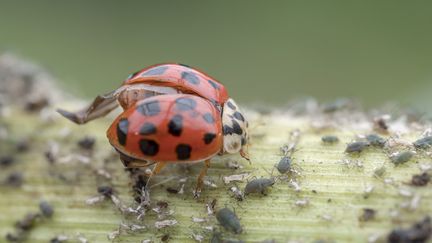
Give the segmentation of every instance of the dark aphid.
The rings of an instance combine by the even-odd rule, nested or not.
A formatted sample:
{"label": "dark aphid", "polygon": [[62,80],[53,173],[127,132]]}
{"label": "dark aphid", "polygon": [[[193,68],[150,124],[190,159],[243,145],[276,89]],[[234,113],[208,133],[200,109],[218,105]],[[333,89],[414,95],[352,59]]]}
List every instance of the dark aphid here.
{"label": "dark aphid", "polygon": [[366,140],[370,143],[369,144],[375,147],[379,147],[381,148],[385,146],[386,140],[383,138],[375,134],[371,134],[366,136]]}
{"label": "dark aphid", "polygon": [[254,179],[247,183],[244,190],[244,194],[247,195],[251,193],[260,193],[264,195],[267,188],[275,183],[275,179],[273,178],[260,178],[258,179]]}
{"label": "dark aphid", "polygon": [[325,135],[327,136],[323,136],[321,139],[323,143],[328,144],[334,144],[338,142],[339,142],[339,138],[337,136],[331,135]]}
{"label": "dark aphid", "polygon": [[372,220],[374,219],[376,214],[376,210],[368,208],[364,208],[363,211],[362,215],[359,218],[360,221],[367,221]]}
{"label": "dark aphid", "polygon": [[51,218],[54,213],[54,209],[52,205],[45,201],[41,201],[39,205],[40,210],[42,213],[42,215],[48,218]]}
{"label": "dark aphid", "polygon": [[26,111],[33,112],[37,112],[41,110],[45,107],[49,105],[49,101],[48,98],[44,97],[42,97],[40,98],[26,101],[25,107]]}
{"label": "dark aphid", "polygon": [[11,172],[13,173],[9,174],[5,181],[5,184],[14,187],[19,187],[23,184],[24,178],[22,173],[20,172]]}
{"label": "dark aphid", "polygon": [[231,210],[227,208],[223,208],[216,213],[216,217],[218,221],[224,228],[237,234],[241,233],[242,232],[242,228],[239,220],[235,213]]}
{"label": "dark aphid", "polygon": [[356,141],[358,142],[353,142],[348,144],[345,151],[347,153],[359,153],[361,152],[370,145],[368,142],[360,141]]}
{"label": "dark aphid", "polygon": [[78,141],[78,144],[80,148],[84,149],[89,150],[93,149],[95,142],[96,141],[95,138],[87,136]]}
{"label": "dark aphid", "polygon": [[17,222],[16,221],[15,227],[18,229],[25,231],[27,231],[31,229],[35,226],[36,222],[40,217],[40,214],[38,213],[28,213],[23,219]]}
{"label": "dark aphid", "polygon": [[412,185],[417,186],[424,186],[428,184],[430,180],[431,176],[428,173],[424,172],[424,173],[416,175],[413,175],[411,182]]}
{"label": "dark aphid", "polygon": [[279,162],[276,167],[278,171],[282,174],[286,173],[291,170],[291,165],[292,159],[288,156],[283,156]]}
{"label": "dark aphid", "polygon": [[391,232],[388,236],[387,241],[393,243],[418,242],[419,243],[423,242],[427,242],[429,238],[430,238],[432,233],[432,228],[431,219],[428,215],[421,221],[416,223],[409,229],[396,229]]}
{"label": "dark aphid", "polygon": [[426,136],[426,137],[416,140],[413,144],[415,148],[420,149],[427,149],[431,147],[432,147],[432,136]]}
{"label": "dark aphid", "polygon": [[402,164],[409,161],[415,154],[415,152],[409,151],[403,151],[405,152],[401,152],[391,155],[390,157],[391,161],[396,165]]}
{"label": "dark aphid", "polygon": [[166,190],[168,193],[177,194],[179,191],[179,189],[171,187],[167,187]]}
{"label": "dark aphid", "polygon": [[108,198],[110,198],[112,195],[114,191],[112,187],[110,186],[99,186],[97,189],[98,193]]}
{"label": "dark aphid", "polygon": [[20,140],[16,143],[15,148],[17,152],[27,152],[30,148],[30,143],[28,139],[22,139]]}
{"label": "dark aphid", "polygon": [[2,167],[6,167],[12,165],[15,161],[14,157],[9,155],[5,156],[0,157],[0,166]]}
{"label": "dark aphid", "polygon": [[161,242],[166,242],[170,239],[170,235],[168,234],[164,234],[161,238]]}

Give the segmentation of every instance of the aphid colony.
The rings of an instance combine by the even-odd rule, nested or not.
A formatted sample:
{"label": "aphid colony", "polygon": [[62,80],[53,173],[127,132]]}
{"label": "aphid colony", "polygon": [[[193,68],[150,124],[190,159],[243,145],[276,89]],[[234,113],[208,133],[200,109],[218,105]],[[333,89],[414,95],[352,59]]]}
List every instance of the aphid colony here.
{"label": "aphid colony", "polygon": [[112,111],[120,105],[124,110],[114,121],[107,131],[107,136],[112,146],[117,150],[124,165],[129,168],[143,167],[155,164],[152,174],[156,174],[166,165],[170,163],[187,162],[198,162],[205,161],[205,166],[202,170],[198,179],[197,188],[197,193],[202,186],[204,177],[210,164],[210,159],[216,155],[241,153],[239,154],[248,160],[247,148],[249,139],[248,128],[248,122],[233,99],[229,97],[227,91],[223,85],[203,72],[181,64],[159,64],[141,70],[129,76],[119,88],[105,95],[97,96],[89,106],[77,112],[69,112],[61,109],[57,110],[61,115],[78,124],[82,124],[105,115]]}

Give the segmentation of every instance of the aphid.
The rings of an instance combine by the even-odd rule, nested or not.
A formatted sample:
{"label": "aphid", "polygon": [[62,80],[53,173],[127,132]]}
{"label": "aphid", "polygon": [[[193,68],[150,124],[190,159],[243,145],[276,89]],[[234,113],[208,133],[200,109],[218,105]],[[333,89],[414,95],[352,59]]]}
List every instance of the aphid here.
{"label": "aphid", "polygon": [[93,149],[95,142],[95,138],[87,136],[78,141],[78,145],[83,149],[89,150]]}
{"label": "aphid", "polygon": [[276,167],[279,172],[279,173],[284,174],[290,171],[291,170],[292,160],[290,157],[286,156],[283,156],[279,162]]}
{"label": "aphid", "polygon": [[51,218],[54,213],[54,209],[52,205],[45,201],[41,201],[39,205],[40,210],[42,213],[42,215],[48,218]]}
{"label": "aphid", "polygon": [[0,166],[5,167],[7,167],[11,165],[15,162],[15,158],[12,156],[3,156],[1,157],[0,158]]}
{"label": "aphid", "polygon": [[418,149],[427,149],[431,147],[432,145],[432,136],[426,136],[413,142],[414,147]]}
{"label": "aphid", "polygon": [[327,136],[323,136],[321,139],[323,143],[328,144],[334,144],[338,142],[339,142],[339,138],[337,136],[331,135],[325,135]]}
{"label": "aphid", "polygon": [[366,136],[366,140],[370,143],[369,144],[375,147],[379,147],[381,148],[385,146],[386,140],[383,138],[375,134],[370,134]]}
{"label": "aphid", "polygon": [[361,141],[357,141],[348,144],[345,150],[346,153],[359,153],[361,152],[370,145],[368,142]]}
{"label": "aphid", "polygon": [[110,186],[99,186],[97,189],[98,193],[106,197],[107,198],[111,198],[111,195],[112,197],[114,191],[112,187]]}
{"label": "aphid", "polygon": [[359,217],[359,221],[367,221],[372,220],[374,219],[376,214],[376,210],[368,208],[364,208],[363,211],[362,215]]}
{"label": "aphid", "polygon": [[424,172],[425,173],[414,175],[412,177],[411,184],[415,186],[424,186],[428,184],[431,178],[431,177],[428,173]]}
{"label": "aphid", "polygon": [[106,95],[96,97],[92,104],[86,108],[74,113],[63,110],[57,110],[63,116],[78,124],[82,124],[105,115],[120,105],[124,110],[111,125],[107,132],[107,136],[111,144],[119,153],[122,161],[127,168],[144,167],[155,164],[152,174],[157,174],[167,163],[206,162],[198,178],[196,190],[197,196],[203,184],[203,179],[210,164],[210,159],[219,154],[239,154],[248,160],[247,149],[249,138],[247,121],[234,100],[229,97],[223,85],[202,72],[181,64],[159,64],[139,71],[130,76],[121,87]]}
{"label": "aphid", "polygon": [[238,234],[242,232],[242,227],[238,218],[235,213],[231,210],[227,208],[223,208],[216,213],[216,217],[219,223],[226,229],[235,233],[236,234]]}
{"label": "aphid", "polygon": [[15,187],[19,187],[23,184],[24,180],[23,174],[20,172],[13,172],[7,176],[4,183],[9,186]]}
{"label": "aphid", "polygon": [[416,223],[409,229],[396,229],[391,232],[388,236],[387,240],[390,242],[400,243],[407,242],[427,242],[430,237],[431,237],[432,227],[431,220],[429,216],[427,216],[421,221]]}
{"label": "aphid", "polygon": [[268,187],[274,185],[275,181],[275,179],[273,178],[258,178],[252,180],[247,183],[244,190],[244,194],[247,195],[253,193],[260,193],[264,195]]}
{"label": "aphid", "polygon": [[170,239],[170,235],[168,234],[164,234],[161,238],[161,242],[166,242]]}
{"label": "aphid", "polygon": [[415,154],[415,152],[411,151],[405,151],[401,152],[397,152],[391,155],[390,156],[391,161],[396,165],[402,164],[407,162],[412,159]]}

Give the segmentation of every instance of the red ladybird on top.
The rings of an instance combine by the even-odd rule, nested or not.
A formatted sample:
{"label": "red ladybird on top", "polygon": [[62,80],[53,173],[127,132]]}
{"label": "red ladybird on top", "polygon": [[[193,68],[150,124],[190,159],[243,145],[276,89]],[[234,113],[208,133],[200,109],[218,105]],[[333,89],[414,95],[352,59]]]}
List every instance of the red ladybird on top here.
{"label": "red ladybird on top", "polygon": [[209,159],[218,154],[231,153],[229,154],[239,153],[248,160],[247,147],[249,139],[248,131],[248,122],[233,99],[229,98],[226,90],[222,84],[202,72],[184,65],[176,64],[160,64],[149,67],[133,74],[124,82],[122,86],[106,95],[98,96],[88,107],[76,112],[69,112],[62,109],[58,112],[75,123],[82,124],[105,115],[114,109],[120,104],[124,110],[114,121],[106,133],[111,144],[119,153],[121,159],[126,167],[141,167],[156,164],[153,173],[157,172],[169,163],[206,161],[206,165],[202,171],[198,180],[197,190],[201,187],[203,177],[209,165]]}

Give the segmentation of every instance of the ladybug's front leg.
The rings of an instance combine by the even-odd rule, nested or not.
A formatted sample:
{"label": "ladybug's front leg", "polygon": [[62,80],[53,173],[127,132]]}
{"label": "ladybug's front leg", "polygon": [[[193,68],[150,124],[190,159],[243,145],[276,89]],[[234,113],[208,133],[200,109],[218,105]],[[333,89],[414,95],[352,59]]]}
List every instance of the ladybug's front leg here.
{"label": "ladybug's front leg", "polygon": [[205,161],[205,164],[201,171],[199,176],[197,180],[197,183],[196,188],[194,192],[194,198],[198,198],[200,195],[202,189],[204,177],[206,176],[208,168],[210,167],[210,161],[209,159]]}

